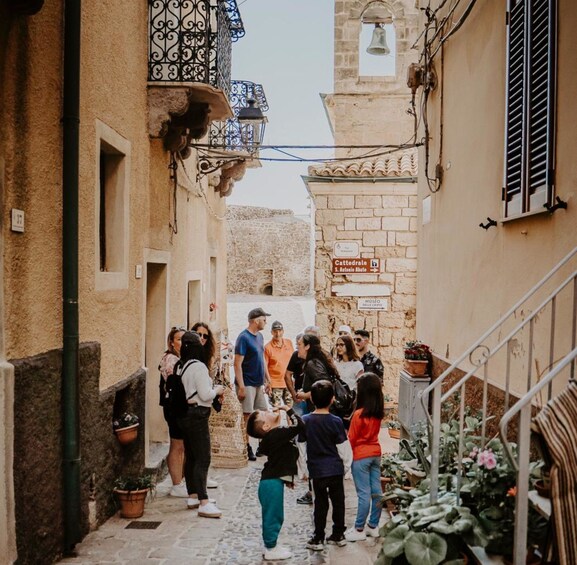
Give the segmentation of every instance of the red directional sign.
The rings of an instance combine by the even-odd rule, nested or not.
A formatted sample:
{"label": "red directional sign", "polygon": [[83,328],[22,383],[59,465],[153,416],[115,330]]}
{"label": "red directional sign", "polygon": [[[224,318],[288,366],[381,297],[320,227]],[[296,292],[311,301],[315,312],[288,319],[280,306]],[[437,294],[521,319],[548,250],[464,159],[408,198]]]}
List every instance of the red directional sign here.
{"label": "red directional sign", "polygon": [[368,258],[332,258],[332,274],[361,274],[380,273],[380,259]]}

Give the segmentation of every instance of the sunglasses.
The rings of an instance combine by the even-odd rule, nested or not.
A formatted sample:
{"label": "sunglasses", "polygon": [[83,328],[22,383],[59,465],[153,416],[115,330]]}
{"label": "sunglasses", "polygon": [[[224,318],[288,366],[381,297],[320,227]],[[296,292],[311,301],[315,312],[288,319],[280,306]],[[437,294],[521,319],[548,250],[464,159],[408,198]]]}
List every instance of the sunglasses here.
{"label": "sunglasses", "polygon": [[171,329],[171,331],[180,332],[185,332],[187,331],[186,328],[182,327],[173,326]]}
{"label": "sunglasses", "polygon": [[338,343],[337,342],[336,347],[345,347],[345,344],[343,343]]}
{"label": "sunglasses", "polygon": [[362,343],[364,340],[364,338],[354,338],[354,341],[357,343]]}
{"label": "sunglasses", "polygon": [[203,339],[208,339],[208,335],[207,333],[203,333],[197,332],[200,338]]}
{"label": "sunglasses", "polygon": [[348,332],[339,332],[338,335],[340,336],[349,335]]}

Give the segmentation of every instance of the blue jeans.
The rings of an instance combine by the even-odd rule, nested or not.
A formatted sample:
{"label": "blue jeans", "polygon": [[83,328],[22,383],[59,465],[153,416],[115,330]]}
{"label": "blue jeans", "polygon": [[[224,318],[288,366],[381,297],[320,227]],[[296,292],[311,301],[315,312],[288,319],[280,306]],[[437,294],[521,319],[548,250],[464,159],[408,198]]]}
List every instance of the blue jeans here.
{"label": "blue jeans", "polygon": [[284,482],[278,478],[260,480],[258,495],[262,510],[262,533],[264,545],[268,550],[276,547],[279,534],[284,521]]}
{"label": "blue jeans", "polygon": [[352,474],[358,498],[358,502],[357,515],[355,523],[355,528],[359,530],[363,530],[370,511],[370,516],[368,522],[369,527],[374,528],[378,526],[382,508],[380,502],[382,496],[382,492],[380,480],[380,457],[371,457],[353,461],[352,466]]}

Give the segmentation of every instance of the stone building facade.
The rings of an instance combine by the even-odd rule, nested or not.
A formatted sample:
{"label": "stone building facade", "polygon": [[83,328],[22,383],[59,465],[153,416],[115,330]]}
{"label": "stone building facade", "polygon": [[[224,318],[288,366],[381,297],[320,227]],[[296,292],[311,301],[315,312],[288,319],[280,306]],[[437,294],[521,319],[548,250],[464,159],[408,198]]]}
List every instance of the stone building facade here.
{"label": "stone building facade", "polygon": [[[417,168],[416,155],[413,153],[371,165],[371,172],[376,178],[370,185],[354,174],[355,167],[329,166],[310,167],[306,185],[315,200],[315,291],[317,314],[316,318],[327,348],[331,347],[340,325],[347,324],[353,329],[367,329],[371,334],[371,345],[385,365],[384,384],[386,393],[396,396],[398,385],[398,374],[402,365],[404,343],[414,337],[416,313],[417,229],[417,207],[416,186]],[[343,243],[358,245],[359,258],[379,259],[378,272],[363,274],[333,274],[333,260],[338,253],[335,247]],[[335,184],[334,179],[338,168],[348,175]],[[372,310],[377,305],[385,310]]]}
{"label": "stone building facade", "polygon": [[[418,13],[413,0],[336,0],[334,14],[334,92],[322,97],[336,145],[335,161],[310,167],[304,180],[314,204],[315,244],[315,293],[317,301],[317,320],[328,348],[332,346],[339,325],[348,324],[354,329],[370,330],[372,346],[385,363],[385,391],[396,397],[398,386],[398,374],[402,364],[404,342],[415,337],[417,250],[417,157],[414,149],[415,135],[413,118],[407,113],[415,110],[406,82],[407,69],[417,56],[411,47],[417,37]],[[378,62],[373,75],[366,75],[362,64],[368,44],[363,43],[363,31],[376,25],[384,27],[391,53],[382,57],[371,56]],[[336,253],[335,244],[344,243],[355,250],[358,259],[375,259],[378,266],[366,274],[338,274],[332,266]]]}
{"label": "stone building facade", "polygon": [[290,210],[279,210],[260,207],[240,206],[228,206],[227,217],[229,230],[228,253],[228,294],[265,294],[277,296],[304,296],[311,293],[311,226],[308,218],[298,217]]}

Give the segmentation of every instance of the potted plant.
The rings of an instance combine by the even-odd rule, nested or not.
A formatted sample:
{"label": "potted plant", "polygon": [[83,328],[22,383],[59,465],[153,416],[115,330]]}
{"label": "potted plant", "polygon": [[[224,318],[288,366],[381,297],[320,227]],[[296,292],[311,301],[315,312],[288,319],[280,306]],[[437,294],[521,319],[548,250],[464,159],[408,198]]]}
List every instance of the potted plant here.
{"label": "potted plant", "polygon": [[144,512],[144,506],[146,498],[149,492],[153,491],[155,487],[155,483],[152,475],[147,474],[134,477],[120,477],[115,481],[113,491],[120,506],[120,517],[132,519],[141,517]]}
{"label": "potted plant", "polygon": [[399,422],[396,420],[390,420],[387,422],[388,432],[390,437],[394,439],[400,439],[400,430],[401,426]]}
{"label": "potted plant", "polygon": [[384,409],[387,411],[391,410],[395,408],[396,404],[391,396],[387,394],[384,394],[383,401],[384,399]]}
{"label": "potted plant", "polygon": [[129,444],[137,438],[139,423],[139,418],[134,413],[124,412],[121,416],[113,421],[113,429],[119,442],[123,445]]}
{"label": "potted plant", "polygon": [[390,520],[383,528],[384,537],[376,565],[437,565],[444,563],[461,564],[465,563],[461,551],[462,542],[477,546],[485,546],[485,539],[475,517],[468,508],[457,506],[455,494],[450,492],[441,493],[436,503],[430,503],[430,493],[415,489],[407,493],[400,490],[399,496],[410,501],[408,506]]}
{"label": "potted plant", "polygon": [[404,368],[407,373],[412,376],[425,376],[427,373],[427,369],[430,357],[430,347],[418,341],[410,341],[405,344],[404,353]]}

